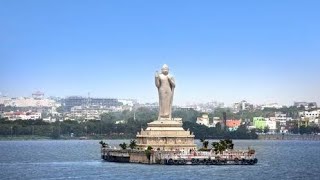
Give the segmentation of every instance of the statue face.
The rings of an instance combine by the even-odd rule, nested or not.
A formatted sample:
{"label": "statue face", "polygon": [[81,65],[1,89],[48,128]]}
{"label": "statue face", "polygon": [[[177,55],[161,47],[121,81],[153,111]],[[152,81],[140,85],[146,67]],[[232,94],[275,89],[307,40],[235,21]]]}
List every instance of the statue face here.
{"label": "statue face", "polygon": [[168,75],[169,71],[169,69],[167,68],[162,68],[161,71],[162,69],[162,74],[167,75]]}

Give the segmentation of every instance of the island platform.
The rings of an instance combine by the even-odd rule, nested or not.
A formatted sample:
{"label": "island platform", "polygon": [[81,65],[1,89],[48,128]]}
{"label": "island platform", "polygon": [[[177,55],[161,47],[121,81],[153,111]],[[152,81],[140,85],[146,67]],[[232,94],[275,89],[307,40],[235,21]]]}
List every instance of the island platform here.
{"label": "island platform", "polygon": [[125,150],[106,148],[101,148],[101,158],[106,161],[112,162],[133,163],[152,164],[175,165],[252,165],[257,164],[258,160],[255,156],[254,150],[248,150],[244,151],[240,150],[228,150],[218,154],[214,152],[210,151],[194,151],[190,153],[183,153],[179,151],[159,151],[147,150],[143,151],[139,150],[130,150],[132,149]]}

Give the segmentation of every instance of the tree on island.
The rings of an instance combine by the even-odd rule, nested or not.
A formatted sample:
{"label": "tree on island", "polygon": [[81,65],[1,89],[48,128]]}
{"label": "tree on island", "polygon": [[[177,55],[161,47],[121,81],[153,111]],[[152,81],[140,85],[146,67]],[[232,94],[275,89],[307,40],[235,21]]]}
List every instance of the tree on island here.
{"label": "tree on island", "polygon": [[221,140],[218,142],[212,142],[212,147],[216,154],[220,153],[220,154],[224,151],[228,149],[231,149],[231,151],[234,147],[234,145],[231,139],[224,139],[226,140]]}
{"label": "tree on island", "polygon": [[202,149],[208,149],[209,141],[208,141],[203,138],[199,140],[201,141],[199,142],[202,142],[203,145]]}
{"label": "tree on island", "polygon": [[136,140],[131,140],[129,145],[130,149],[135,149],[137,146]]}
{"label": "tree on island", "polygon": [[103,148],[110,146],[109,145],[101,140],[99,143]]}
{"label": "tree on island", "polygon": [[225,145],[218,142],[213,142],[212,144],[214,152],[217,154],[220,153],[220,154],[224,151],[226,150],[226,146],[223,146]]}
{"label": "tree on island", "polygon": [[222,140],[225,142],[227,149],[231,149],[231,151],[234,147],[233,141],[230,139],[224,139],[226,140]]}
{"label": "tree on island", "polygon": [[127,149],[127,144],[124,142],[118,145],[124,150]]}

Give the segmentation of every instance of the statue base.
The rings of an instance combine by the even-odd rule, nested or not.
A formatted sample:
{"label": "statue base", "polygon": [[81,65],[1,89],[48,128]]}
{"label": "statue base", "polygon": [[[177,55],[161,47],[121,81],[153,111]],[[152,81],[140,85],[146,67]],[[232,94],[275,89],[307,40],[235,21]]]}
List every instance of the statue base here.
{"label": "statue base", "polygon": [[182,128],[182,122],[172,120],[168,119],[161,119],[148,123],[148,127],[145,130],[141,129],[141,132],[136,134],[137,140],[137,147],[139,150],[143,150],[150,146],[155,150],[174,151],[180,151],[185,153],[189,153],[191,149],[192,150],[196,150],[196,146],[194,143],[194,136],[188,129],[187,131]]}

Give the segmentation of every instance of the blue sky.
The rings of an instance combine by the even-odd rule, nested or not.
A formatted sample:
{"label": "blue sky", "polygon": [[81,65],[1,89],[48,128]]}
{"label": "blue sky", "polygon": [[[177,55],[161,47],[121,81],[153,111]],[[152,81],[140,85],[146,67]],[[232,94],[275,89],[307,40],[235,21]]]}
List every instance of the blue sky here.
{"label": "blue sky", "polygon": [[164,62],[168,64],[177,81],[174,103],[179,104],[217,100],[228,104],[245,99],[253,103],[264,103],[275,102],[290,104],[294,101],[313,101],[320,102],[320,22],[320,1],[298,1],[292,0],[270,1],[265,0],[221,1],[149,1],[145,0],[129,1],[120,0],[108,1],[87,1],[79,0],[59,1],[47,0],[31,1],[1,0],[0,5],[0,92],[5,95],[14,96],[29,96],[33,91],[42,90],[49,96],[87,95],[89,91],[91,96],[125,98],[133,98],[146,102],[157,102],[157,92],[154,82],[154,72],[160,69]]}

